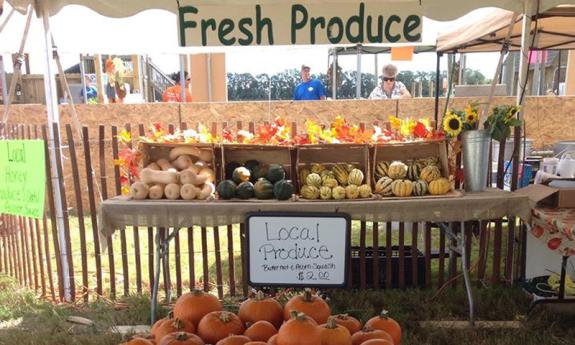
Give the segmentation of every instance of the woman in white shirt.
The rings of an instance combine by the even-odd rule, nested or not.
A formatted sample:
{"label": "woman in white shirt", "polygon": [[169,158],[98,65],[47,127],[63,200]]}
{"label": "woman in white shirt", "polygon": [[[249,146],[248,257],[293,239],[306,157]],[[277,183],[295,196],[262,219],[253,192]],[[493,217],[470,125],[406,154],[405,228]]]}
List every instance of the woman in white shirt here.
{"label": "woman in white shirt", "polygon": [[398,72],[396,66],[392,64],[388,64],[383,67],[382,71],[381,82],[370,94],[369,99],[390,99],[407,98],[411,98],[411,95],[405,86],[402,82],[395,80]]}

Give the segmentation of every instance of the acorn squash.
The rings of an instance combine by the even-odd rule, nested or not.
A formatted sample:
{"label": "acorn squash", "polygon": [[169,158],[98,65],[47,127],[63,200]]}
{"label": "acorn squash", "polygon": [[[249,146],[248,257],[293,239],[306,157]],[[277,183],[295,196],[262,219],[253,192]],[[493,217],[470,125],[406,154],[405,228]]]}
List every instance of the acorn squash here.
{"label": "acorn squash", "polygon": [[267,179],[261,178],[255,183],[254,188],[254,194],[257,199],[271,199],[274,197],[273,190],[273,184],[269,181]]}
{"label": "acorn squash", "polygon": [[279,200],[287,200],[291,198],[295,191],[295,188],[291,181],[285,180],[280,180],[274,184],[273,191],[274,197]]}
{"label": "acorn squash", "polygon": [[254,197],[254,186],[250,181],[246,181],[239,184],[236,190],[236,194],[238,198],[243,199],[248,199]]}
{"label": "acorn squash", "polygon": [[220,199],[228,200],[229,199],[233,198],[235,195],[237,186],[236,185],[233,180],[224,180],[219,183],[216,189],[218,195]]}
{"label": "acorn squash", "polygon": [[276,164],[270,164],[268,170],[267,176],[267,180],[271,182],[271,183],[275,183],[286,178],[286,173],[282,165]]}
{"label": "acorn squash", "polygon": [[237,184],[239,184],[246,181],[249,181],[251,173],[250,172],[247,168],[243,167],[238,167],[233,171],[232,180]]}

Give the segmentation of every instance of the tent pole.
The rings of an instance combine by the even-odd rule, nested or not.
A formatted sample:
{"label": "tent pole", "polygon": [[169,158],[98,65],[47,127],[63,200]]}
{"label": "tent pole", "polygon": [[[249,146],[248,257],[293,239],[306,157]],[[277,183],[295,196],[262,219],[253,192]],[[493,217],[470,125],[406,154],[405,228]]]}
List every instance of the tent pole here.
{"label": "tent pole", "polygon": [[436,129],[440,127],[438,122],[439,110],[440,83],[440,71],[441,53],[437,51],[436,56],[436,66],[435,87],[435,114],[434,118],[436,123]]}
{"label": "tent pole", "polygon": [[333,48],[332,70],[332,98],[334,101],[337,97],[337,89],[336,91],[337,85],[337,49]]}
{"label": "tent pole", "polygon": [[356,78],[356,99],[360,99],[361,97],[361,45],[357,45],[357,53]]}
{"label": "tent pole", "polygon": [[62,270],[62,277],[64,288],[64,297],[67,302],[71,301],[70,279],[64,221],[61,190],[58,186],[60,186],[60,178],[57,167],[61,165],[61,161],[56,155],[55,140],[56,136],[60,136],[60,132],[54,132],[53,122],[59,125],[60,119],[57,100],[56,85],[52,55],[52,42],[49,19],[49,15],[42,6],[43,2],[37,2],[39,11],[41,12],[44,29],[44,37],[45,59],[44,80],[45,98],[47,107],[48,121],[48,127],[50,135],[49,141],[52,185],[55,186],[53,189],[58,235],[58,242],[60,246],[60,251]]}

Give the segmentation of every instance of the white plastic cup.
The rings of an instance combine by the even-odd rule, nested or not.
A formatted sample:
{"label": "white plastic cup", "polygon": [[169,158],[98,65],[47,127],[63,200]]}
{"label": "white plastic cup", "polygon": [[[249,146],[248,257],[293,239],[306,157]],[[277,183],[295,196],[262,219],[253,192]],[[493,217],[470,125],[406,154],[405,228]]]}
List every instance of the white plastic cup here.
{"label": "white plastic cup", "polygon": [[549,174],[556,175],[557,173],[557,166],[559,162],[559,158],[553,157],[547,157],[549,158],[544,158],[543,161],[541,168],[542,171]]}

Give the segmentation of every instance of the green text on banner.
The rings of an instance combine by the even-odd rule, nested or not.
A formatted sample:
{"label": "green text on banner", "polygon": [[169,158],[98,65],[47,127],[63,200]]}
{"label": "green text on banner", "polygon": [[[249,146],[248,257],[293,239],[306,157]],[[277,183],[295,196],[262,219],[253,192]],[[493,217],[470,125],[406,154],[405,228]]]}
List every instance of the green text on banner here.
{"label": "green text on banner", "polygon": [[370,0],[357,2],[343,1],[334,4],[317,0],[313,1],[265,3],[259,4],[251,0],[241,5],[234,4],[233,11],[229,6],[197,4],[192,0],[180,0],[178,19],[180,46],[217,46],[284,45],[320,45],[406,43],[421,42],[422,22],[422,9],[419,1],[413,0],[390,1]]}
{"label": "green text on banner", "polygon": [[0,143],[0,213],[10,214],[36,218],[38,219],[43,217],[44,210],[46,178],[45,169],[45,159],[44,142],[41,140],[2,140]]}

